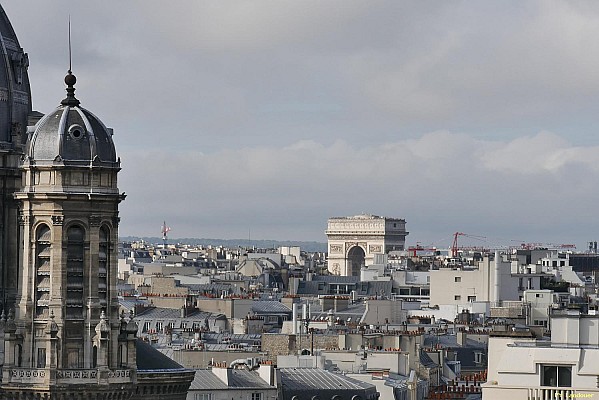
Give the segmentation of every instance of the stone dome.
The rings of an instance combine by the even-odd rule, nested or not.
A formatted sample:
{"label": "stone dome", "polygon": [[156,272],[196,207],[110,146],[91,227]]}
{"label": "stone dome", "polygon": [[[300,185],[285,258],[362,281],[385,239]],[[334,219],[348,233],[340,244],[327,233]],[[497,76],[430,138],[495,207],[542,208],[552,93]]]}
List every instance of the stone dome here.
{"label": "stone dome", "polygon": [[26,157],[29,162],[37,164],[46,162],[51,163],[59,162],[71,165],[95,165],[114,166],[118,161],[112,136],[112,130],[106,127],[99,118],[86,109],[79,106],[79,102],[74,96],[74,76],[69,72],[65,81],[69,85],[67,98],[52,112],[43,117],[35,126],[28,142],[26,153]]}
{"label": "stone dome", "polygon": [[[4,9],[0,6],[0,47],[3,55],[0,59],[0,142],[15,142],[15,144],[24,144],[26,139],[27,118],[31,111],[31,94],[27,71],[29,64],[28,57],[19,44],[18,40]],[[0,145],[3,149],[7,145]]]}

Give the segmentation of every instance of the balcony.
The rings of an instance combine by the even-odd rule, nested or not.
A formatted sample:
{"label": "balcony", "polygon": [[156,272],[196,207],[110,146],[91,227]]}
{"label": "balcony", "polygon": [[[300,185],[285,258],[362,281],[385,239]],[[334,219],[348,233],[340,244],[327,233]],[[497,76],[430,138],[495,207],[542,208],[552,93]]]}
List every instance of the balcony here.
{"label": "balcony", "polygon": [[584,399],[597,398],[599,395],[599,388],[583,388],[561,387],[539,386],[522,386],[500,385],[495,381],[489,381],[481,385],[484,399],[534,400],[565,400]]}
{"label": "balcony", "polygon": [[96,369],[67,369],[51,370],[47,368],[6,368],[4,372],[3,380],[11,384],[24,384],[36,386],[40,385],[61,384],[96,384],[107,380],[109,384],[124,384],[131,383],[133,379],[133,375],[130,370],[126,369],[111,370],[100,372]]}
{"label": "balcony", "polygon": [[[528,388],[528,400],[566,400],[578,398],[582,398],[586,397],[583,393],[578,393],[576,389],[570,388],[546,387],[539,387],[535,388]],[[587,397],[591,397],[591,395]]]}

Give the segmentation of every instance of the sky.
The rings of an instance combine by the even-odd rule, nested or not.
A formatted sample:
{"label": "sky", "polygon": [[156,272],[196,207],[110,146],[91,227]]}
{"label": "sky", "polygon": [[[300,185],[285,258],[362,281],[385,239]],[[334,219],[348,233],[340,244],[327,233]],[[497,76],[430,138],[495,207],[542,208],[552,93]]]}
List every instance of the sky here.
{"label": "sky", "polygon": [[448,246],[455,231],[486,237],[487,245],[524,242],[574,244],[584,250],[587,241],[598,240],[599,160],[599,3],[592,1],[399,1],[305,0],[288,1],[110,0],[77,2],[60,0],[3,0],[3,5],[30,60],[29,74],[35,110],[50,113],[64,96],[64,76],[68,66],[68,14],[72,22],[72,54],[78,99],[116,132],[114,138],[122,164],[118,187],[128,195],[121,205],[120,235],[159,236],[163,220],[171,227],[170,237],[235,238],[324,241],[327,218],[365,213],[407,219],[408,244]]}

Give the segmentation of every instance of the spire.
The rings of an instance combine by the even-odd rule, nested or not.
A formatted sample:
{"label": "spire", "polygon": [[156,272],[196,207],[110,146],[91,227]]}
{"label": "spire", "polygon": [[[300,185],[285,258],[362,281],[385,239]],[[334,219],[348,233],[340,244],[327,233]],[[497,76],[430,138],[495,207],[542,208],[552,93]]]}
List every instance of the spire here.
{"label": "spire", "polygon": [[61,104],[67,106],[78,106],[80,103],[78,99],[76,99],[74,94],[75,90],[74,86],[76,82],[76,77],[72,73],[72,62],[71,39],[71,31],[70,14],[69,17],[69,27],[68,31],[69,35],[68,37],[69,57],[69,68],[68,73],[65,78],[65,83],[67,86],[67,97],[62,100]]}

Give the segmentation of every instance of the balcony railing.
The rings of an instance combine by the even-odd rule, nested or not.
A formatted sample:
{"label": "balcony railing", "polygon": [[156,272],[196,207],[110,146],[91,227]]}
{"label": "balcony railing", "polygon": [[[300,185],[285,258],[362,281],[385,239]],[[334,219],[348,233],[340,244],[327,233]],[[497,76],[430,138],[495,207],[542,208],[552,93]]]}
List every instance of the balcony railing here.
{"label": "balcony railing", "polygon": [[535,388],[528,388],[528,400],[572,400],[578,398],[576,390],[571,388],[545,387],[539,387]]}
{"label": "balcony railing", "polygon": [[99,370],[95,369],[65,369],[51,370],[47,368],[9,368],[3,376],[8,379],[10,383],[14,383],[40,385],[46,385],[52,382],[59,383],[65,383],[88,384],[98,383],[101,378],[109,383],[130,383],[132,380],[131,370],[127,369],[109,370],[105,374],[101,374]]}

